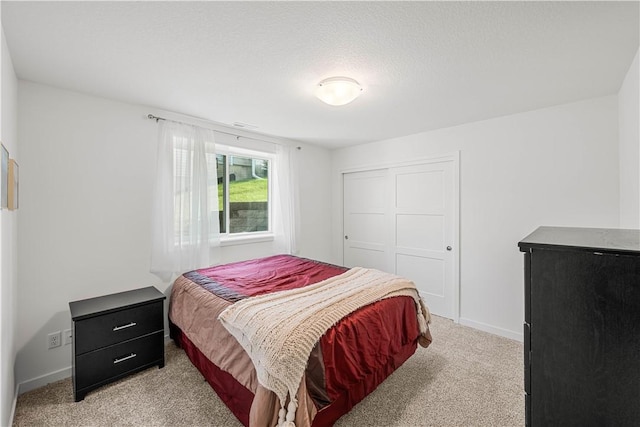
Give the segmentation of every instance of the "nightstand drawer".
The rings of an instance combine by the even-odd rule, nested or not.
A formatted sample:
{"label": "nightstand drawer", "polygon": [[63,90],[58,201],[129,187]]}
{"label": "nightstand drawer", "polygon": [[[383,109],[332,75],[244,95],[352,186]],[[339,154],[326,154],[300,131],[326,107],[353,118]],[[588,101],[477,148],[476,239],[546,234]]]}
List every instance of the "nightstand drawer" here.
{"label": "nightstand drawer", "polygon": [[79,391],[86,387],[99,385],[104,382],[126,374],[130,372],[159,362],[159,358],[164,358],[164,339],[163,330],[152,334],[81,355],[76,358],[76,387]]}
{"label": "nightstand drawer", "polygon": [[75,352],[79,355],[103,347],[161,330],[163,330],[163,301],[155,302],[82,320],[75,323],[74,340],[76,345]]}

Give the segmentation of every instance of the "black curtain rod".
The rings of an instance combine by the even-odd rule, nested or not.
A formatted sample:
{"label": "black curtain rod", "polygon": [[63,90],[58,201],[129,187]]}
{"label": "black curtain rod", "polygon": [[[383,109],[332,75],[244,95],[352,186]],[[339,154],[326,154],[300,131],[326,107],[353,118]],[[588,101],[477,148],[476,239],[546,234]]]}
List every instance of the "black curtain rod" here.
{"label": "black curtain rod", "polygon": [[[160,120],[169,121],[173,122],[187,125],[194,126],[203,127],[201,126],[195,125],[193,124],[171,119],[167,119],[163,117],[156,116],[152,114],[148,114],[147,117],[149,119],[156,120],[157,123]],[[218,132],[224,134],[237,137],[236,138],[236,140],[238,140],[242,137],[239,135],[228,132],[217,130],[209,129],[214,132]],[[252,139],[259,139],[257,138],[249,138]],[[196,119],[199,120],[204,120],[202,119]],[[267,142],[271,142],[269,141],[264,141]]]}
{"label": "black curtain rod", "polygon": [[[254,138],[245,136],[242,136],[228,132],[212,129],[208,129],[210,130],[224,134],[236,137],[236,141],[242,138],[252,139],[278,145],[287,145],[281,143],[270,141],[265,141],[258,138]],[[169,121],[186,125],[202,127],[197,125],[176,120],[171,119],[167,119],[163,117],[156,116],[150,113],[147,116],[148,119],[156,120],[157,123],[160,120]],[[297,150],[301,150],[302,148],[300,145],[295,147]],[[194,117],[194,119],[199,120],[205,120],[201,119]]]}

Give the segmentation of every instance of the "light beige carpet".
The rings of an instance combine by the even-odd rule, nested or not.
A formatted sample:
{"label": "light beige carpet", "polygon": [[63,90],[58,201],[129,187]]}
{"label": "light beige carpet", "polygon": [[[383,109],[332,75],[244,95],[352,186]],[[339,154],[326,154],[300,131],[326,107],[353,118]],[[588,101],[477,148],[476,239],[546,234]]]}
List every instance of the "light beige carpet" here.
{"label": "light beige carpet", "polygon": [[[417,352],[373,392],[336,423],[337,427],[356,426],[392,426],[402,427],[425,426],[524,426],[524,416],[522,344],[517,342],[458,325],[448,320],[433,316],[432,333],[435,340],[428,349],[418,348]],[[181,350],[171,343],[166,346],[166,366],[162,369],[152,368],[89,393],[83,402],[74,403],[71,379],[62,380],[19,396],[14,421],[14,426],[195,426],[242,427],[238,421],[224,405]]]}

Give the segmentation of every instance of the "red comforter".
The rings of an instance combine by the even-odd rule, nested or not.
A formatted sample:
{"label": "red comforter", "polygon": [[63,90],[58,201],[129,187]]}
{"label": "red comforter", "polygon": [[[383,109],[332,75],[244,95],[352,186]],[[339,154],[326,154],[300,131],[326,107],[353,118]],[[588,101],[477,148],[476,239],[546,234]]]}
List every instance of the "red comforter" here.
{"label": "red comforter", "polygon": [[[169,315],[173,339],[182,345],[192,361],[241,422],[247,426],[271,426],[275,424],[279,404],[272,394],[257,383],[252,365],[246,354],[216,319],[219,313],[230,304],[247,297],[307,286],[344,272],[345,268],[283,254],[270,257],[218,266],[186,273],[176,280],[172,292]],[[300,404],[296,418],[296,427],[330,425],[373,390],[390,374],[415,352],[418,338],[425,347],[431,340],[429,333],[420,338],[414,300],[409,297],[392,297],[367,306],[344,318],[323,336],[312,352],[298,396]]]}

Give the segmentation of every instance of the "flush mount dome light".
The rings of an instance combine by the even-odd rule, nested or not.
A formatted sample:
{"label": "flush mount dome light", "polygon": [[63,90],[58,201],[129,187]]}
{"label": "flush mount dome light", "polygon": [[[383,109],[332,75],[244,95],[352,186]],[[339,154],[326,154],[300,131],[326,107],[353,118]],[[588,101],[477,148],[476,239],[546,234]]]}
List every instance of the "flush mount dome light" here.
{"label": "flush mount dome light", "polygon": [[317,86],[315,94],[320,100],[330,105],[339,106],[350,103],[360,95],[362,88],[356,80],[346,77],[332,77],[321,81]]}

